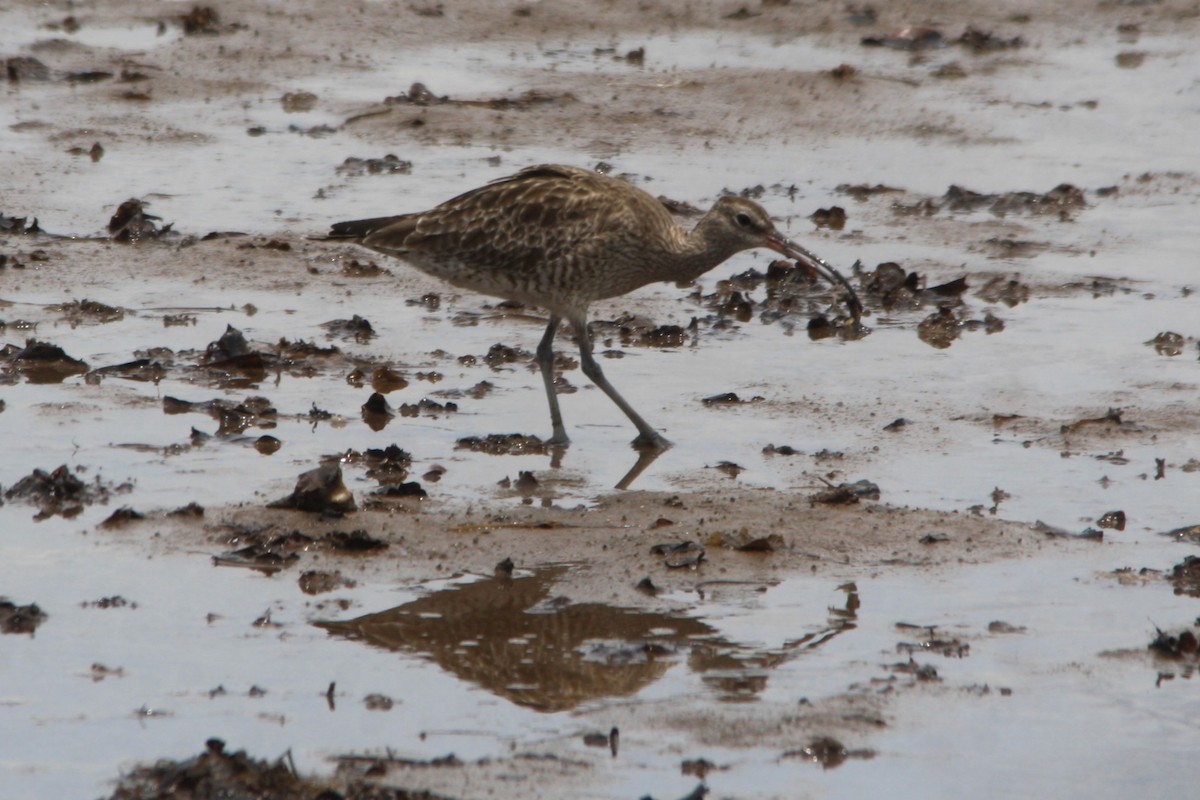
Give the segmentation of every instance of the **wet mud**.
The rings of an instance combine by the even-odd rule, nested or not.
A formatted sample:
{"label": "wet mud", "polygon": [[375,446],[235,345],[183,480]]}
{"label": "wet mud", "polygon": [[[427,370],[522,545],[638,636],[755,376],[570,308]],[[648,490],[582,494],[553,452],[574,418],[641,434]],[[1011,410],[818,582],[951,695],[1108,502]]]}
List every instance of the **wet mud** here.
{"label": "wet mud", "polygon": [[[6,796],[427,798],[844,797],[903,792],[935,797],[1120,796],[1125,787],[1186,797],[1193,739],[1200,458],[1194,136],[1199,15],[1192,3],[895,3],[872,8],[785,3],[287,5],[286,9],[234,1],[203,5],[10,3],[0,25],[0,427],[6,447],[0,471],[0,628],[6,655],[1,781]],[[847,278],[833,288],[801,263],[745,253],[688,285],[653,286],[594,306],[589,329],[608,376],[675,445],[664,453],[630,448],[627,422],[583,374],[567,329],[559,334],[552,378],[573,444],[554,445],[534,349],[547,321],[543,309],[463,292],[356,246],[320,241],[331,222],[419,210],[527,165],[558,162],[593,168],[643,187],[687,228],[723,193],[752,198]]]}

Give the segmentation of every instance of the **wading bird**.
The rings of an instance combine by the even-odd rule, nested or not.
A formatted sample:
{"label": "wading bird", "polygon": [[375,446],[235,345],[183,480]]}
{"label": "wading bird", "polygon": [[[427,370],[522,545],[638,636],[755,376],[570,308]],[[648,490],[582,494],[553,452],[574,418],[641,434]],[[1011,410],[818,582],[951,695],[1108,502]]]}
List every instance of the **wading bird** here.
{"label": "wading bird", "polygon": [[623,180],[571,166],[535,165],[450,199],[428,211],[335,223],[325,240],[346,240],[407,262],[425,272],[461,288],[545,308],[551,317],[536,352],[549,403],[554,446],[568,443],[553,379],[553,341],[561,320],[569,320],[578,340],[582,372],[624,412],[638,430],[635,446],[660,450],[670,445],[612,386],[595,360],[587,324],[587,309],[593,301],[622,295],[652,282],[689,282],[741,251],[764,247],[801,262],[847,292],[846,302],[856,326],[863,308],[846,278],[819,258],[780,234],[761,205],[742,197],[722,196],[690,232],[680,228],[659,200]]}

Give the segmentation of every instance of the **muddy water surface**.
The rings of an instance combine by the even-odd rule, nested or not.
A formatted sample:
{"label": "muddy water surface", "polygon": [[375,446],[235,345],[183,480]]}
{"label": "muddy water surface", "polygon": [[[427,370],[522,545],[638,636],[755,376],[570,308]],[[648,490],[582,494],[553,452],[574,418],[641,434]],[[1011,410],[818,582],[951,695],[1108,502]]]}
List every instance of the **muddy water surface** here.
{"label": "muddy water surface", "polygon": [[[1083,3],[1067,21],[956,5],[936,18],[949,39],[973,23],[1024,45],[974,54],[955,44],[917,53],[859,43],[930,19],[898,6],[872,25],[771,3],[747,18],[641,17],[630,9],[566,21],[545,10],[481,20],[447,7],[441,17],[369,4],[335,21],[322,5],[301,19],[228,3],[214,32],[185,36],[176,15],[147,18],[143,9],[6,9],[0,45],[11,76],[3,95],[3,218],[37,217],[44,234],[0,234],[4,361],[0,595],[48,614],[34,632],[3,634],[0,784],[4,797],[101,797],[136,764],[194,757],[214,735],[260,759],[289,755],[302,774],[376,780],[451,797],[679,797],[703,783],[718,797],[851,797],[904,790],[940,797],[1183,795],[1195,742],[1194,651],[1169,660],[1146,649],[1157,629],[1177,635],[1197,618],[1194,587],[1167,578],[1195,549],[1195,538],[1162,535],[1198,522],[1196,226],[1197,17],[1179,4],[1102,8]],[[528,360],[545,323],[538,309],[505,309],[365,252],[308,241],[332,221],[421,209],[484,181],[540,161],[609,165],[651,192],[704,208],[724,190],[754,193],[791,233],[849,274],[866,299],[869,337],[812,341],[805,328],[830,295],[804,289],[795,314],[771,314],[775,285],[739,274],[768,267],[766,254],[745,253],[689,287],[653,286],[593,309],[608,376],[675,444],[620,494],[612,491],[637,460],[626,419],[572,367],[561,400],[573,444],[565,455],[484,455],[456,445],[464,436],[549,433],[539,376]],[[341,518],[264,508],[291,493],[298,474],[337,458],[360,510]],[[136,245],[108,241],[108,218],[132,196],[174,229]],[[896,262],[927,288],[966,277],[962,292],[886,295],[871,287],[879,263]],[[881,491],[844,510],[809,503],[816,491],[862,478]],[[87,365],[40,372],[17,355],[33,338]],[[366,420],[361,410],[382,367],[406,381],[384,395],[396,416]],[[687,539],[706,547],[705,561],[675,570],[649,547]],[[412,457],[401,480],[360,455],[395,443]],[[625,313],[685,330],[678,340],[641,343]],[[259,361],[230,363],[213,346],[233,326]],[[57,496],[14,491],[29,476],[63,466]],[[389,547],[352,555],[325,537],[360,530]],[[1037,200],[1064,183],[1081,190],[1086,204],[1061,208]],[[838,204],[850,218],[842,230],[814,227],[809,214]],[[426,500],[375,497],[398,480],[419,482]],[[410,159],[411,168],[371,172],[346,160]],[[392,12],[411,15],[400,46],[379,21]],[[450,102],[400,102],[416,81]],[[951,185],[996,197],[955,208]],[[306,594],[305,570],[323,574],[328,591]],[[287,92],[317,95],[311,111],[281,100]],[[776,533],[768,553],[731,548]],[[109,70],[107,80],[68,78],[81,70]],[[376,335],[334,323],[360,316]],[[258,570],[213,565],[247,558]],[[124,506],[146,519],[109,519]],[[1116,510],[1124,526],[1099,527]]]}

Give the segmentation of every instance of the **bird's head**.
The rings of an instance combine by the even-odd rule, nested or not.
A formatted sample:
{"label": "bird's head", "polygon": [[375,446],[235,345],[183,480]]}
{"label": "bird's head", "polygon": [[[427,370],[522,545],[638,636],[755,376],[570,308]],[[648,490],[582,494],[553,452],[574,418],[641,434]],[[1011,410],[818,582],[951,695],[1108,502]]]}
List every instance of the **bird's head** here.
{"label": "bird's head", "polygon": [[849,283],[837,270],[810,251],[793,242],[778,231],[765,210],[752,200],[736,196],[725,196],[718,200],[701,223],[706,229],[706,238],[733,253],[761,247],[765,247],[802,263],[832,284],[843,288],[847,291],[846,303],[855,321],[859,322],[863,308],[857,295]]}

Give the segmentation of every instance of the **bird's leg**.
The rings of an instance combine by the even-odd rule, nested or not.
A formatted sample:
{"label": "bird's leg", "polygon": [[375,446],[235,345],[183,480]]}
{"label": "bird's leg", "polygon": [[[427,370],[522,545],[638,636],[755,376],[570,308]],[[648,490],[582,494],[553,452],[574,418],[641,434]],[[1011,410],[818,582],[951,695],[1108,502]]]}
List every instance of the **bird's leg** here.
{"label": "bird's leg", "polygon": [[572,325],[576,332],[579,345],[581,368],[584,374],[610,398],[626,415],[640,432],[633,442],[635,447],[657,450],[664,450],[670,447],[670,442],[647,423],[618,392],[607,379],[593,356],[592,345],[585,318],[581,316],[571,318]]}
{"label": "bird's leg", "polygon": [[563,446],[570,442],[565,430],[554,384],[553,364],[554,360],[553,342],[561,318],[552,314],[545,332],[536,350],[536,359],[542,375],[549,403],[552,426],[552,436],[547,444]]}

